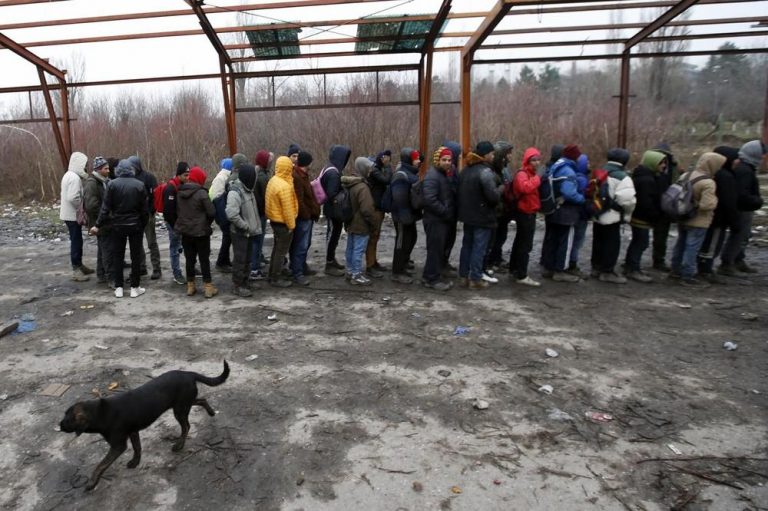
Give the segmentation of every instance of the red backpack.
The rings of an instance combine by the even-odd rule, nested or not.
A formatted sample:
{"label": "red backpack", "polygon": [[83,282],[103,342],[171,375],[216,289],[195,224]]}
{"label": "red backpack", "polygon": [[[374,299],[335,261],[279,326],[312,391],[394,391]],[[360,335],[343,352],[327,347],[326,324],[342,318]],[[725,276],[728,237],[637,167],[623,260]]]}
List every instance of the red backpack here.
{"label": "red backpack", "polygon": [[162,213],[164,209],[164,192],[168,182],[163,182],[154,188],[153,193],[153,199],[154,207],[156,212]]}

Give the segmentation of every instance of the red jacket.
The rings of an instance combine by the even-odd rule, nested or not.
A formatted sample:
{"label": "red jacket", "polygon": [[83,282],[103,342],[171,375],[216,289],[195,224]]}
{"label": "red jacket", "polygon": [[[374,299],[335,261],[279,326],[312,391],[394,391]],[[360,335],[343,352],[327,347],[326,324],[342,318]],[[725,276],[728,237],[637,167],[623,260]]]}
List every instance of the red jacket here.
{"label": "red jacket", "polygon": [[541,181],[534,168],[529,162],[532,157],[536,156],[540,156],[540,152],[534,148],[527,148],[524,154],[522,168],[516,173],[513,183],[513,190],[514,194],[517,199],[517,210],[522,213],[531,214],[538,212],[541,208],[539,193],[539,188]]}

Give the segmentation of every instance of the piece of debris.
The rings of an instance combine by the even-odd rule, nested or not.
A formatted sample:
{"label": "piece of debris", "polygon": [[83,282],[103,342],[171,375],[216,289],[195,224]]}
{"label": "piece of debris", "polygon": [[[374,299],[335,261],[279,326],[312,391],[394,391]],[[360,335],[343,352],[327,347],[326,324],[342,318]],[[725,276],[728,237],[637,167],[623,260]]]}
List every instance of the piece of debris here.
{"label": "piece of debris", "polygon": [[109,348],[108,346],[100,345],[97,344],[97,345],[92,346],[96,349],[103,350],[108,350]]}
{"label": "piece of debris", "polygon": [[486,400],[476,399],[473,403],[473,407],[479,410],[484,410],[488,408],[489,408],[489,404]]}
{"label": "piece of debris", "polygon": [[754,321],[758,319],[758,315],[753,313],[749,313],[745,312],[740,314],[741,318],[748,321]]}
{"label": "piece of debris", "polygon": [[421,318],[421,314],[416,312],[415,312],[410,315],[414,318]]}
{"label": "piece of debris", "polygon": [[544,393],[548,395],[552,395],[554,388],[550,385],[546,384],[538,388],[538,391]]}
{"label": "piece of debris", "polygon": [[19,326],[19,322],[12,322],[10,323],[1,325],[0,328],[0,337],[2,337],[17,330]]}
{"label": "piece of debris", "polygon": [[56,383],[52,383],[43,388],[39,393],[39,395],[50,396],[55,397],[59,397],[69,389],[70,385],[66,384]]}
{"label": "piece of debris", "polygon": [[248,356],[244,359],[247,361],[252,361],[258,358],[258,356],[257,354],[253,354]]}
{"label": "piece of debris", "polygon": [[454,494],[461,494],[462,492],[461,488],[457,486],[452,486],[451,488],[451,492]]}
{"label": "piece of debris", "polygon": [[607,422],[613,420],[613,416],[610,414],[602,412],[591,411],[587,411],[585,414],[586,418],[595,422]]}
{"label": "piece of debris", "polygon": [[548,418],[555,421],[570,421],[574,418],[569,414],[557,408],[554,408],[549,411]]}
{"label": "piece of debris", "polygon": [[674,454],[678,455],[682,455],[682,451],[672,444],[667,444],[667,446],[671,452],[672,451]]}
{"label": "piece of debris", "polygon": [[297,486],[301,486],[305,482],[305,478],[302,476],[297,479],[296,484]]}
{"label": "piece of debris", "polygon": [[386,303],[391,301],[391,297],[387,296],[384,297],[383,296],[381,300]]}
{"label": "piece of debris", "polygon": [[684,304],[680,303],[679,305],[678,303],[678,307],[682,309],[690,309],[693,307],[689,304]]}
{"label": "piece of debris", "polygon": [[454,331],[454,335],[459,336],[465,335],[469,333],[470,331],[470,327],[464,326],[456,326]]}
{"label": "piece of debris", "polygon": [[500,485],[502,484],[501,480],[495,479],[493,481],[494,486],[495,485]]}
{"label": "piece of debris", "polygon": [[0,401],[4,401],[8,399],[8,397],[9,397],[7,393],[3,393],[5,394],[0,394]]}
{"label": "piece of debris", "polygon": [[119,385],[119,383],[117,382],[111,382],[107,387],[109,391],[112,391],[116,389]]}
{"label": "piece of debris", "polygon": [[451,371],[444,369],[442,369],[437,371],[437,374],[442,377],[447,377],[451,375]]}
{"label": "piece of debris", "polygon": [[420,493],[423,491],[423,487],[422,483],[418,482],[419,481],[414,481],[412,484],[412,489],[416,492]]}
{"label": "piece of debris", "polygon": [[73,310],[69,310],[65,312],[61,314],[60,313],[60,317],[66,317],[71,316],[75,313],[74,312]]}
{"label": "piece of debris", "polygon": [[82,305],[81,304],[80,309],[84,310],[89,309],[94,309],[95,307],[95,306],[91,304],[86,304],[88,305]]}
{"label": "piece of debris", "polygon": [[546,348],[545,353],[548,357],[553,358],[555,358],[559,356],[559,353],[555,350],[550,348]]}
{"label": "piece of debris", "polygon": [[730,341],[727,341],[723,343],[723,348],[729,351],[733,351],[737,349],[738,348],[738,344],[734,342]]}
{"label": "piece of debris", "polygon": [[277,314],[275,313],[268,315],[267,318],[269,321],[273,321],[277,320]]}

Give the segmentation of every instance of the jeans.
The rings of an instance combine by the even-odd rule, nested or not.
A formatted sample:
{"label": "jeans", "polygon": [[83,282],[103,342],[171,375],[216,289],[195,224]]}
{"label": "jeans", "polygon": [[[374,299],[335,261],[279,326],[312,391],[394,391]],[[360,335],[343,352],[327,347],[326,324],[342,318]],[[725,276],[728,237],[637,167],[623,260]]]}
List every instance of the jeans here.
{"label": "jeans", "polygon": [[[115,276],[115,269],[113,265],[113,259],[112,255],[113,249],[113,245],[111,237],[109,234],[97,235],[97,258],[96,275],[99,280],[105,279],[110,282],[114,282]],[[122,273],[122,266],[120,270]]]}
{"label": "jeans", "polygon": [[552,223],[548,222],[548,231],[545,235],[544,243],[542,249],[542,264],[547,271],[556,272],[563,272],[566,268],[566,261],[569,243],[570,230],[572,226]]}
{"label": "jeans", "polygon": [[230,233],[230,238],[233,251],[232,278],[234,285],[240,287],[248,287],[249,274],[249,270],[252,258],[253,238],[239,234]]}
{"label": "jeans", "polygon": [[199,259],[201,271],[204,283],[211,283],[212,281],[210,266],[210,236],[206,236],[194,237],[182,235],[182,244],[185,255],[186,279],[187,282],[194,282],[195,276],[195,262]]}
{"label": "jeans", "polygon": [[699,227],[689,227],[678,225],[678,238],[673,250],[672,263],[672,272],[679,274],[685,279],[693,278],[696,273],[697,265],[697,255],[706,235],[707,229]]}
{"label": "jeans", "polygon": [[528,275],[529,258],[533,245],[536,223],[536,213],[529,214],[518,212],[516,218],[516,231],[509,263],[509,270],[512,275],[519,280],[525,279]]}
{"label": "jeans", "polygon": [[670,220],[666,218],[661,218],[653,228],[653,261],[654,265],[664,263],[666,258],[667,242],[671,224]]}
{"label": "jeans", "polygon": [[83,243],[82,228],[76,221],[64,221],[69,231],[70,245],[70,258],[73,269],[79,268],[82,264]]}
{"label": "jeans", "polygon": [[586,231],[589,223],[585,218],[577,222],[573,227],[574,231],[569,259],[569,264],[574,266],[578,264],[579,257],[579,253],[584,243],[586,236]]}
{"label": "jeans", "polygon": [[216,266],[231,266],[230,252],[231,242],[230,225],[228,224],[224,226],[219,225],[222,232],[222,239],[218,255],[217,257]]}
{"label": "jeans", "polygon": [[266,216],[261,214],[259,214],[261,225],[261,234],[257,235],[253,237],[253,243],[251,255],[251,265],[250,267],[251,271],[261,271],[265,260],[263,253],[263,249],[266,232],[267,221]]}
{"label": "jeans", "polygon": [[275,281],[280,279],[285,256],[288,252],[291,242],[293,233],[287,228],[286,224],[273,222],[270,222],[274,235],[274,241],[270,260],[269,277],[269,281]]}
{"label": "jeans", "polygon": [[482,279],[484,257],[493,232],[492,228],[481,227],[464,224],[464,232],[460,256],[459,277],[468,277],[473,281],[478,281]]}
{"label": "jeans", "polygon": [[181,234],[175,231],[173,227],[170,223],[166,222],[166,226],[169,237],[169,247],[171,266],[174,277],[182,275],[180,264],[180,255],[182,251],[181,242]]}
{"label": "jeans", "polygon": [[424,229],[426,237],[426,258],[423,271],[423,280],[428,283],[433,283],[439,281],[445,264],[444,254],[447,237],[450,226],[448,223],[439,221],[433,221],[429,222],[424,222]]}
{"label": "jeans", "polygon": [[347,239],[346,254],[346,268],[348,273],[354,276],[362,273],[363,269],[363,258],[366,252],[367,246],[369,239],[369,235],[349,233]]}
{"label": "jeans", "polygon": [[141,263],[141,253],[143,253],[143,241],[144,233],[141,227],[128,228],[124,227],[113,227],[111,235],[113,246],[113,253],[115,284],[117,288],[123,287],[124,281],[122,264],[125,254],[126,238],[129,244],[131,261],[130,284],[132,288],[139,287],[140,283]]}
{"label": "jeans", "polygon": [[[144,232],[150,252],[150,259],[153,270],[157,271],[161,271],[160,253],[156,235],[155,215],[153,212],[149,217],[147,224],[144,229]],[[141,255],[141,268],[146,268],[146,254],[142,248]]]}
{"label": "jeans", "polygon": [[406,273],[408,262],[417,240],[417,228],[415,223],[411,224],[404,224],[400,222],[395,222],[396,234],[392,270],[392,274],[402,274]]}
{"label": "jeans", "polygon": [[632,226],[632,239],[627,249],[625,261],[627,270],[632,272],[641,270],[641,261],[643,253],[649,246],[650,232],[650,228],[647,228]]}
{"label": "jeans", "polygon": [[621,233],[621,223],[616,223],[607,225],[603,225],[596,222],[593,225],[592,265],[592,269],[604,273],[613,273],[620,253]]}
{"label": "jeans", "polygon": [[308,253],[311,242],[314,221],[311,219],[297,219],[295,228],[289,251],[290,265],[292,275],[294,279],[301,277],[304,273]]}
{"label": "jeans", "polygon": [[384,213],[378,210],[375,210],[374,217],[374,222],[370,236],[368,241],[368,245],[366,251],[366,264],[367,268],[373,267],[377,262],[377,246],[380,236],[380,232],[384,217]]}

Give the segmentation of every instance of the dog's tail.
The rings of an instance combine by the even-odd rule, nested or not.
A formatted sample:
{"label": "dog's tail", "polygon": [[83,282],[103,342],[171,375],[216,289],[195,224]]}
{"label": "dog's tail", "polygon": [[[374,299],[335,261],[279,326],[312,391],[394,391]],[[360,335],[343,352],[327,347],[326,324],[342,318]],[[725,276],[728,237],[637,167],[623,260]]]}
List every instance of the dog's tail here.
{"label": "dog's tail", "polygon": [[224,369],[221,375],[217,377],[209,377],[202,375],[198,373],[194,373],[196,381],[200,382],[208,386],[217,386],[223,383],[227,380],[230,371],[228,363],[224,359]]}

